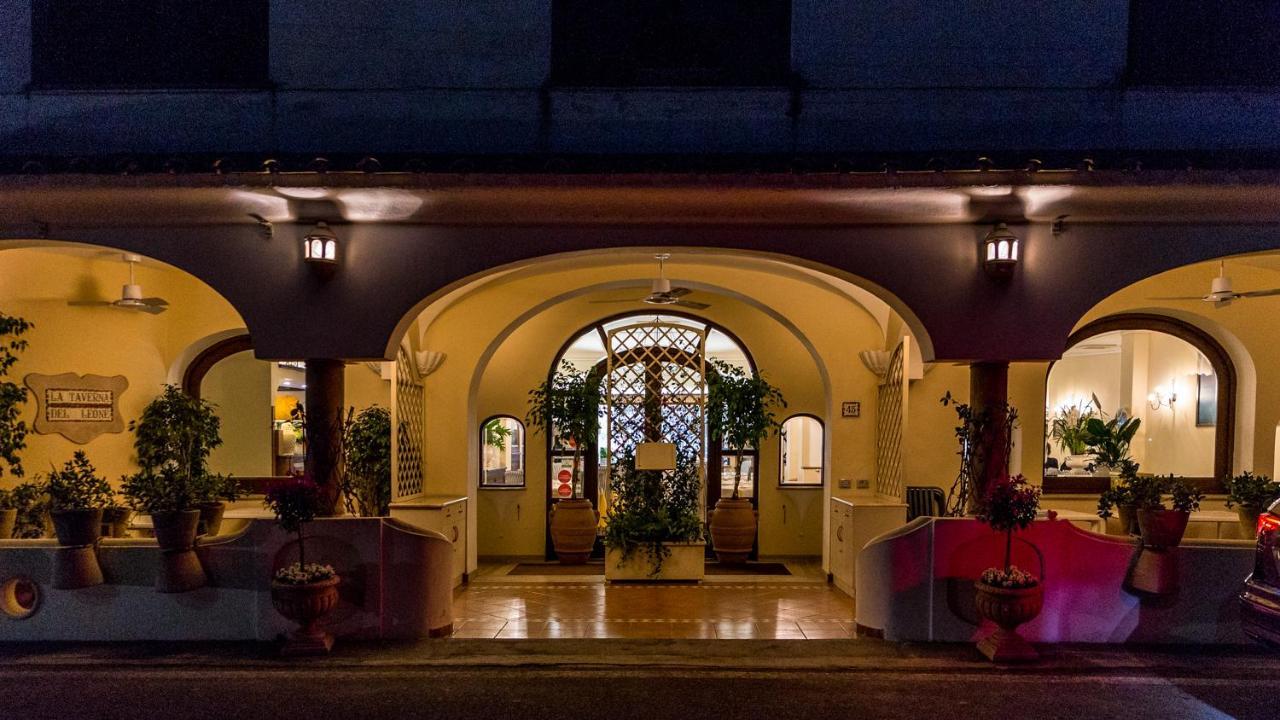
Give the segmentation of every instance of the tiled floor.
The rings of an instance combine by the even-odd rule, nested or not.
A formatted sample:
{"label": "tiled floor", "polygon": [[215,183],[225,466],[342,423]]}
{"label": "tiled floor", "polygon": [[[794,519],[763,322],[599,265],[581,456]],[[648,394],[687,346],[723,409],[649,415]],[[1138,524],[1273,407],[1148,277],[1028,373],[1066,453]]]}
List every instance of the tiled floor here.
{"label": "tiled floor", "polygon": [[699,585],[610,585],[594,578],[561,577],[515,582],[489,570],[455,596],[455,638],[604,638],[815,639],[854,638],[854,601],[816,577],[722,576]]}

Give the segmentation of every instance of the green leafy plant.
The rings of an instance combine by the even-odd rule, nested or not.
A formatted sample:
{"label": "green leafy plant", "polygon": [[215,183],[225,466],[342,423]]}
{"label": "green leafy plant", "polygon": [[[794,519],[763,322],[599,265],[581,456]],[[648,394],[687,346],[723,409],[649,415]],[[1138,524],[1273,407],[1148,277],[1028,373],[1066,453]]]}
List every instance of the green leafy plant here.
{"label": "green leafy plant", "polygon": [[[1007,477],[1009,460],[1012,453],[1013,432],[1018,426],[1018,411],[1011,405],[976,410],[969,404],[960,402],[948,391],[940,401],[942,405],[955,408],[958,423],[954,429],[954,435],[959,445],[960,469],[948,496],[947,509],[949,516],[960,516],[981,511],[981,505],[989,491],[985,486],[988,477]],[[991,468],[987,465],[994,456],[1003,464],[998,468]]]}
{"label": "green leafy plant", "polygon": [[677,457],[676,469],[671,471],[643,471],[635,469],[634,454],[617,455],[611,469],[610,486],[614,498],[608,513],[604,536],[605,546],[621,550],[624,562],[640,550],[647,553],[653,567],[651,574],[655,576],[661,571],[662,563],[671,553],[668,543],[700,541],[705,537],[699,507],[701,486],[697,458],[683,453]]}
{"label": "green leafy plant", "polygon": [[738,499],[743,455],[748,448],[756,448],[772,433],[776,433],[781,427],[773,412],[778,407],[786,408],[787,404],[780,390],[765,380],[760,374],[748,372],[742,368],[714,359],[709,362],[714,372],[708,373],[708,386],[706,400],[706,422],[710,437],[719,439],[735,453],[737,471],[732,496]]}
{"label": "green leafy plant", "polygon": [[1230,508],[1237,505],[1248,508],[1265,509],[1280,497],[1280,482],[1274,481],[1266,475],[1255,475],[1248,470],[1229,479],[1225,483],[1228,493],[1226,507]]}
{"label": "green leafy plant", "polygon": [[320,488],[309,476],[298,476],[275,481],[266,491],[263,505],[274,513],[278,526],[285,531],[297,534],[298,562],[280,569],[276,575],[276,581],[287,584],[307,584],[332,578],[335,574],[332,566],[306,563],[304,529],[307,524],[314,520],[321,507],[322,500]]}
{"label": "green leafy plant", "polygon": [[483,425],[483,430],[484,444],[495,448],[500,451],[505,451],[507,441],[513,434],[513,430],[504,426],[500,418],[494,418]]}
{"label": "green leafy plant", "polygon": [[345,505],[349,513],[368,517],[388,515],[391,498],[391,416],[389,410],[375,406],[356,414],[353,408],[348,410],[342,426],[342,463],[340,482]]}
{"label": "green leafy plant", "polygon": [[1036,578],[1012,565],[1012,538],[1015,531],[1024,530],[1035,521],[1038,513],[1041,494],[1040,488],[1030,485],[1022,475],[1005,478],[992,484],[977,518],[998,532],[1005,532],[1005,547],[1003,568],[992,568],[982,574],[984,582],[1001,587],[1031,587],[1039,582]]}
{"label": "green leafy plant", "polygon": [[28,481],[15,486],[9,493],[8,505],[18,511],[13,536],[17,538],[39,538],[47,535],[47,514],[49,510],[49,498],[43,482]]}
{"label": "green leafy plant", "polygon": [[1100,494],[1097,512],[1098,516],[1104,519],[1110,518],[1114,515],[1117,508],[1136,505],[1134,486],[1138,476],[1139,465],[1130,459],[1121,460],[1118,470],[1121,478],[1109,488]]}
{"label": "green leafy plant", "polygon": [[229,474],[211,473],[205,473],[203,477],[196,479],[193,484],[195,499],[197,503],[234,502],[242,497],[244,493],[239,481]]}
{"label": "green leafy plant", "polygon": [[572,471],[575,481],[579,477],[582,451],[599,432],[601,411],[600,404],[601,378],[597,372],[578,371],[565,360],[556,373],[529,393],[530,407],[526,419],[528,427],[549,434],[555,446],[574,448]]}
{"label": "green leafy plant", "polygon": [[0,312],[0,478],[7,471],[15,477],[23,477],[24,472],[19,453],[26,448],[27,425],[21,418],[22,409],[27,400],[28,392],[25,388],[9,379],[9,374],[28,344],[23,337],[34,325],[19,317],[10,316]]}
{"label": "green leafy plant", "polygon": [[1050,422],[1050,436],[1064,453],[1072,455],[1084,455],[1088,450],[1086,424],[1098,415],[1094,408],[1101,407],[1095,395],[1091,401],[1081,406],[1066,406],[1059,409]]}
{"label": "green leafy plant", "polygon": [[1123,462],[1131,459],[1129,454],[1131,443],[1141,424],[1141,419],[1127,416],[1119,412],[1115,417],[1108,420],[1098,417],[1089,418],[1085,423],[1084,440],[1096,464],[1113,469],[1120,468]]}
{"label": "green leafy plant", "polygon": [[[1194,512],[1198,510],[1205,495],[1183,479],[1170,474],[1165,476],[1136,476],[1126,481],[1136,509],[1155,510],[1172,510],[1184,512]],[[1168,502],[1164,499],[1168,496]]]}
{"label": "green leafy plant", "polygon": [[162,393],[147,405],[139,419],[129,424],[135,435],[135,445],[140,471],[124,479],[123,490],[133,508],[147,512],[176,511],[189,510],[208,496],[209,481],[208,458],[211,452],[222,444],[219,419],[212,404],[188,395],[176,386],[166,385]]}
{"label": "green leafy plant", "polygon": [[107,480],[99,475],[83,450],[76,450],[72,459],[66,462],[62,469],[52,468],[46,480],[45,488],[52,511],[83,510],[106,507],[112,503],[114,493]]}

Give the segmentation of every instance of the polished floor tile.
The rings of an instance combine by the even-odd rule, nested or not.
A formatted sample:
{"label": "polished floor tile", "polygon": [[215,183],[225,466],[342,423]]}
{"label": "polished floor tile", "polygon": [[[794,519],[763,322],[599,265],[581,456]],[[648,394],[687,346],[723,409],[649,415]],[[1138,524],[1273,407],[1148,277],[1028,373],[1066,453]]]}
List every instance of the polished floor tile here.
{"label": "polished floor tile", "polygon": [[728,577],[696,585],[628,584],[614,586],[595,579],[564,578],[546,579],[539,582],[506,582],[501,572],[488,572],[454,596],[455,638],[589,638],[822,639],[855,637],[853,600],[813,575],[803,581],[771,582],[761,576]]}

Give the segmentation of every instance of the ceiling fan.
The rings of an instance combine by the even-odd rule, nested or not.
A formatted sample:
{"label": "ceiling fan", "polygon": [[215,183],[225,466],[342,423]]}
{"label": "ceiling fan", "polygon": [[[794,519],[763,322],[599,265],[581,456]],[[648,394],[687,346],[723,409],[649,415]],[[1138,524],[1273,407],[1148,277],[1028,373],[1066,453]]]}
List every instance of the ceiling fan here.
{"label": "ceiling fan", "polygon": [[1239,292],[1234,292],[1231,278],[1226,275],[1225,268],[1225,260],[1220,265],[1220,275],[1213,279],[1209,294],[1202,296],[1190,296],[1156,297],[1150,299],[1155,300],[1186,301],[1201,301],[1211,303],[1216,307],[1223,307],[1238,299],[1273,296],[1280,296],[1280,288]]}
{"label": "ceiling fan", "polygon": [[710,308],[709,304],[682,299],[692,292],[692,289],[682,287],[673,287],[669,279],[665,278],[665,261],[671,257],[669,253],[662,253],[655,256],[659,263],[659,276],[652,281],[651,292],[646,296],[641,298],[624,300],[599,300],[591,302],[598,304],[629,303],[640,302],[651,305],[684,307],[694,309],[705,309]]}
{"label": "ceiling fan", "polygon": [[109,301],[69,301],[67,305],[76,306],[106,306],[139,311],[151,314],[159,314],[168,309],[168,301],[158,297],[143,297],[142,287],[135,282],[135,265],[143,260],[140,256],[132,253],[126,253],[121,257],[129,266],[129,281],[122,288],[120,299]]}

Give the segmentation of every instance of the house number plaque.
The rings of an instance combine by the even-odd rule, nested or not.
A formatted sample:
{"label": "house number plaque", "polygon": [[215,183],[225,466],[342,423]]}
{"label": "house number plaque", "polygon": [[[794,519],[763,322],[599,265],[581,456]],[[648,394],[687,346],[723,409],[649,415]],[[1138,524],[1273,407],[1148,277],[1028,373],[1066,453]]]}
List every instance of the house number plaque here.
{"label": "house number plaque", "polygon": [[37,403],[37,414],[32,428],[38,434],[59,434],[78,444],[86,444],[103,433],[121,433],[124,429],[124,422],[118,407],[119,397],[128,387],[128,380],[123,376],[80,375],[73,373],[46,375],[33,373],[25,376],[25,383],[31,390]]}

